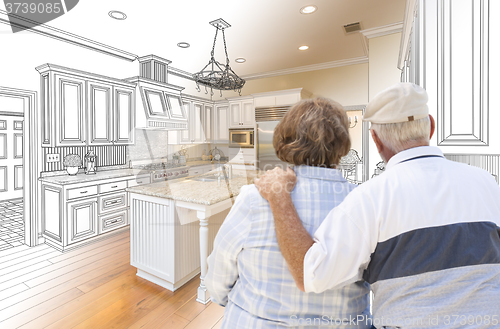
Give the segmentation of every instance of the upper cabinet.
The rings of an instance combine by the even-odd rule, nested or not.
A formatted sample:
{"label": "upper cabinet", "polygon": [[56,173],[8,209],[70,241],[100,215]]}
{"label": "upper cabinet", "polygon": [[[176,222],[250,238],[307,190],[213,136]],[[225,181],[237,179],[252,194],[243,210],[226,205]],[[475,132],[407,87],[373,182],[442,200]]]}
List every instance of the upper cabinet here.
{"label": "upper cabinet", "polygon": [[37,68],[41,75],[41,113],[42,147],[97,145],[130,144],[134,142],[135,93],[135,84],[111,78],[49,64],[45,64]]}
{"label": "upper cabinet", "polygon": [[284,90],[278,91],[268,92],[253,94],[252,95],[254,99],[254,108],[266,108],[279,107],[290,106],[294,104],[303,99],[312,97],[310,93],[301,88],[297,88],[295,89]]}
{"label": "upper cabinet", "polygon": [[225,102],[222,103],[218,103],[215,105],[214,120],[213,141],[219,143],[229,143],[229,103]]}
{"label": "upper cabinet", "polygon": [[186,115],[187,121],[187,129],[169,132],[169,144],[194,144],[207,143],[212,141],[213,125],[213,112],[214,105],[213,101],[206,100],[193,96],[183,95],[182,100],[182,108]]}
{"label": "upper cabinet", "polygon": [[238,97],[229,99],[229,128],[253,128],[255,123],[254,102],[252,97]]}

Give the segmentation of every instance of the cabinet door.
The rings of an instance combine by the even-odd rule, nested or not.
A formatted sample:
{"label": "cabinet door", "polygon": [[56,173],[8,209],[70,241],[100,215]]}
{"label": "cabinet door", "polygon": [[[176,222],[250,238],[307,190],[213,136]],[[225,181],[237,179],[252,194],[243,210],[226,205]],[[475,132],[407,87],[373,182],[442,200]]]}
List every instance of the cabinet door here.
{"label": "cabinet door", "polygon": [[255,121],[254,106],[253,101],[243,101],[241,107],[241,118],[242,126],[253,127],[255,123]]}
{"label": "cabinet door", "polygon": [[64,211],[63,204],[62,189],[57,187],[43,184],[42,187],[42,205],[41,214],[42,232],[44,236],[49,237],[57,241],[62,242],[63,226],[63,215]]}
{"label": "cabinet door", "polygon": [[89,199],[71,202],[67,204],[68,224],[68,244],[78,242],[97,235],[98,231],[97,224],[97,197]]}
{"label": "cabinet door", "polygon": [[216,126],[214,132],[214,139],[218,142],[225,143],[229,143],[229,117],[228,115],[229,107],[227,104],[222,106],[217,106],[215,114],[216,120],[215,119]]}
{"label": "cabinet door", "polygon": [[180,143],[191,143],[191,139],[192,139],[190,135],[192,119],[191,102],[183,102],[184,111],[186,115],[188,122],[188,129],[180,131]]}
{"label": "cabinet door", "polygon": [[213,106],[209,105],[205,105],[204,118],[204,126],[205,142],[209,142],[212,140],[213,136]]}
{"label": "cabinet door", "polygon": [[229,126],[231,128],[237,128],[241,127],[241,108],[240,103],[231,103],[230,106],[230,110],[229,121],[230,119]]}
{"label": "cabinet door", "polygon": [[134,131],[135,105],[135,90],[131,88],[115,87],[114,96],[114,142],[120,144],[134,144]]}
{"label": "cabinet door", "polygon": [[114,121],[112,115],[112,87],[111,85],[99,82],[89,81],[87,90],[88,92],[87,98],[89,101],[88,115],[89,115],[88,123],[89,129],[89,144],[94,145],[111,145],[113,140],[113,131],[112,126]]}
{"label": "cabinet door", "polygon": [[203,132],[203,104],[194,102],[193,105],[193,109],[192,126],[191,124],[192,130],[192,142],[195,143],[201,143],[205,141],[205,138]]}
{"label": "cabinet door", "polygon": [[81,146],[86,144],[86,127],[85,112],[86,106],[85,87],[86,83],[85,80],[65,75],[55,75],[56,92],[56,122],[57,128],[56,146]]}

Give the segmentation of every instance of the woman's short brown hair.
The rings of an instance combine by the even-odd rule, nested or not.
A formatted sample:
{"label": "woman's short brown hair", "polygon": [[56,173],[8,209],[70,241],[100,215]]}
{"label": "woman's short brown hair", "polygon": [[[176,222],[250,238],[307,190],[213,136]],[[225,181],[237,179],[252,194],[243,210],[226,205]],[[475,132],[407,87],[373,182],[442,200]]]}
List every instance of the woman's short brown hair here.
{"label": "woman's short brown hair", "polygon": [[297,165],[324,166],[334,168],[339,164],[341,158],[347,154],[351,146],[349,134],[349,127],[348,118],[342,106],[338,103],[330,99],[318,97],[320,98],[301,100],[291,108],[275,128],[273,139],[273,145],[278,157],[283,161]]}

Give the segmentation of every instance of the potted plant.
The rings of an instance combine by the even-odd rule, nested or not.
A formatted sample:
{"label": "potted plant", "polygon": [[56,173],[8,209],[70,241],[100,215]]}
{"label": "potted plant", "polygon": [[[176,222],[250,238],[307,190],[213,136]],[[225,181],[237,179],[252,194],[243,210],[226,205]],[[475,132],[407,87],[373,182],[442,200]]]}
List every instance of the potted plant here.
{"label": "potted plant", "polygon": [[78,172],[80,166],[82,166],[82,160],[80,156],[76,154],[68,154],[68,155],[64,157],[63,164],[66,168],[67,173],[70,175],[76,175]]}

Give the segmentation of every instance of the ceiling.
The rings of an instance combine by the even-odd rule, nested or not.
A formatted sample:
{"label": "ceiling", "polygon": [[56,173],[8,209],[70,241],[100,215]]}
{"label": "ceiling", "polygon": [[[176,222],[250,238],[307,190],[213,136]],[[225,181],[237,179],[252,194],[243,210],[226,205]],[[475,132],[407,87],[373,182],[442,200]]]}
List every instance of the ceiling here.
{"label": "ceiling", "polygon": [[[84,0],[66,14],[48,23],[53,27],[141,56],[152,54],[171,60],[171,66],[192,73],[200,70],[208,63],[216,29],[208,23],[221,17],[232,26],[225,31],[229,58],[233,69],[240,76],[290,69],[304,66],[352,59],[367,56],[360,33],[345,35],[343,25],[360,21],[363,30],[385,26],[403,21],[406,0],[181,0],[143,0],[139,1],[123,0]],[[216,59],[225,63],[223,42],[220,33],[215,47]],[[128,15],[126,20],[114,20],[108,14],[110,10],[118,10]],[[306,5],[315,5],[318,9],[314,14],[303,15],[298,11]],[[191,46],[185,49],[176,46],[180,42],[188,42]],[[245,58],[247,62],[241,64],[234,62],[237,57]],[[305,51],[297,50],[300,45],[309,45],[309,49]]]}

